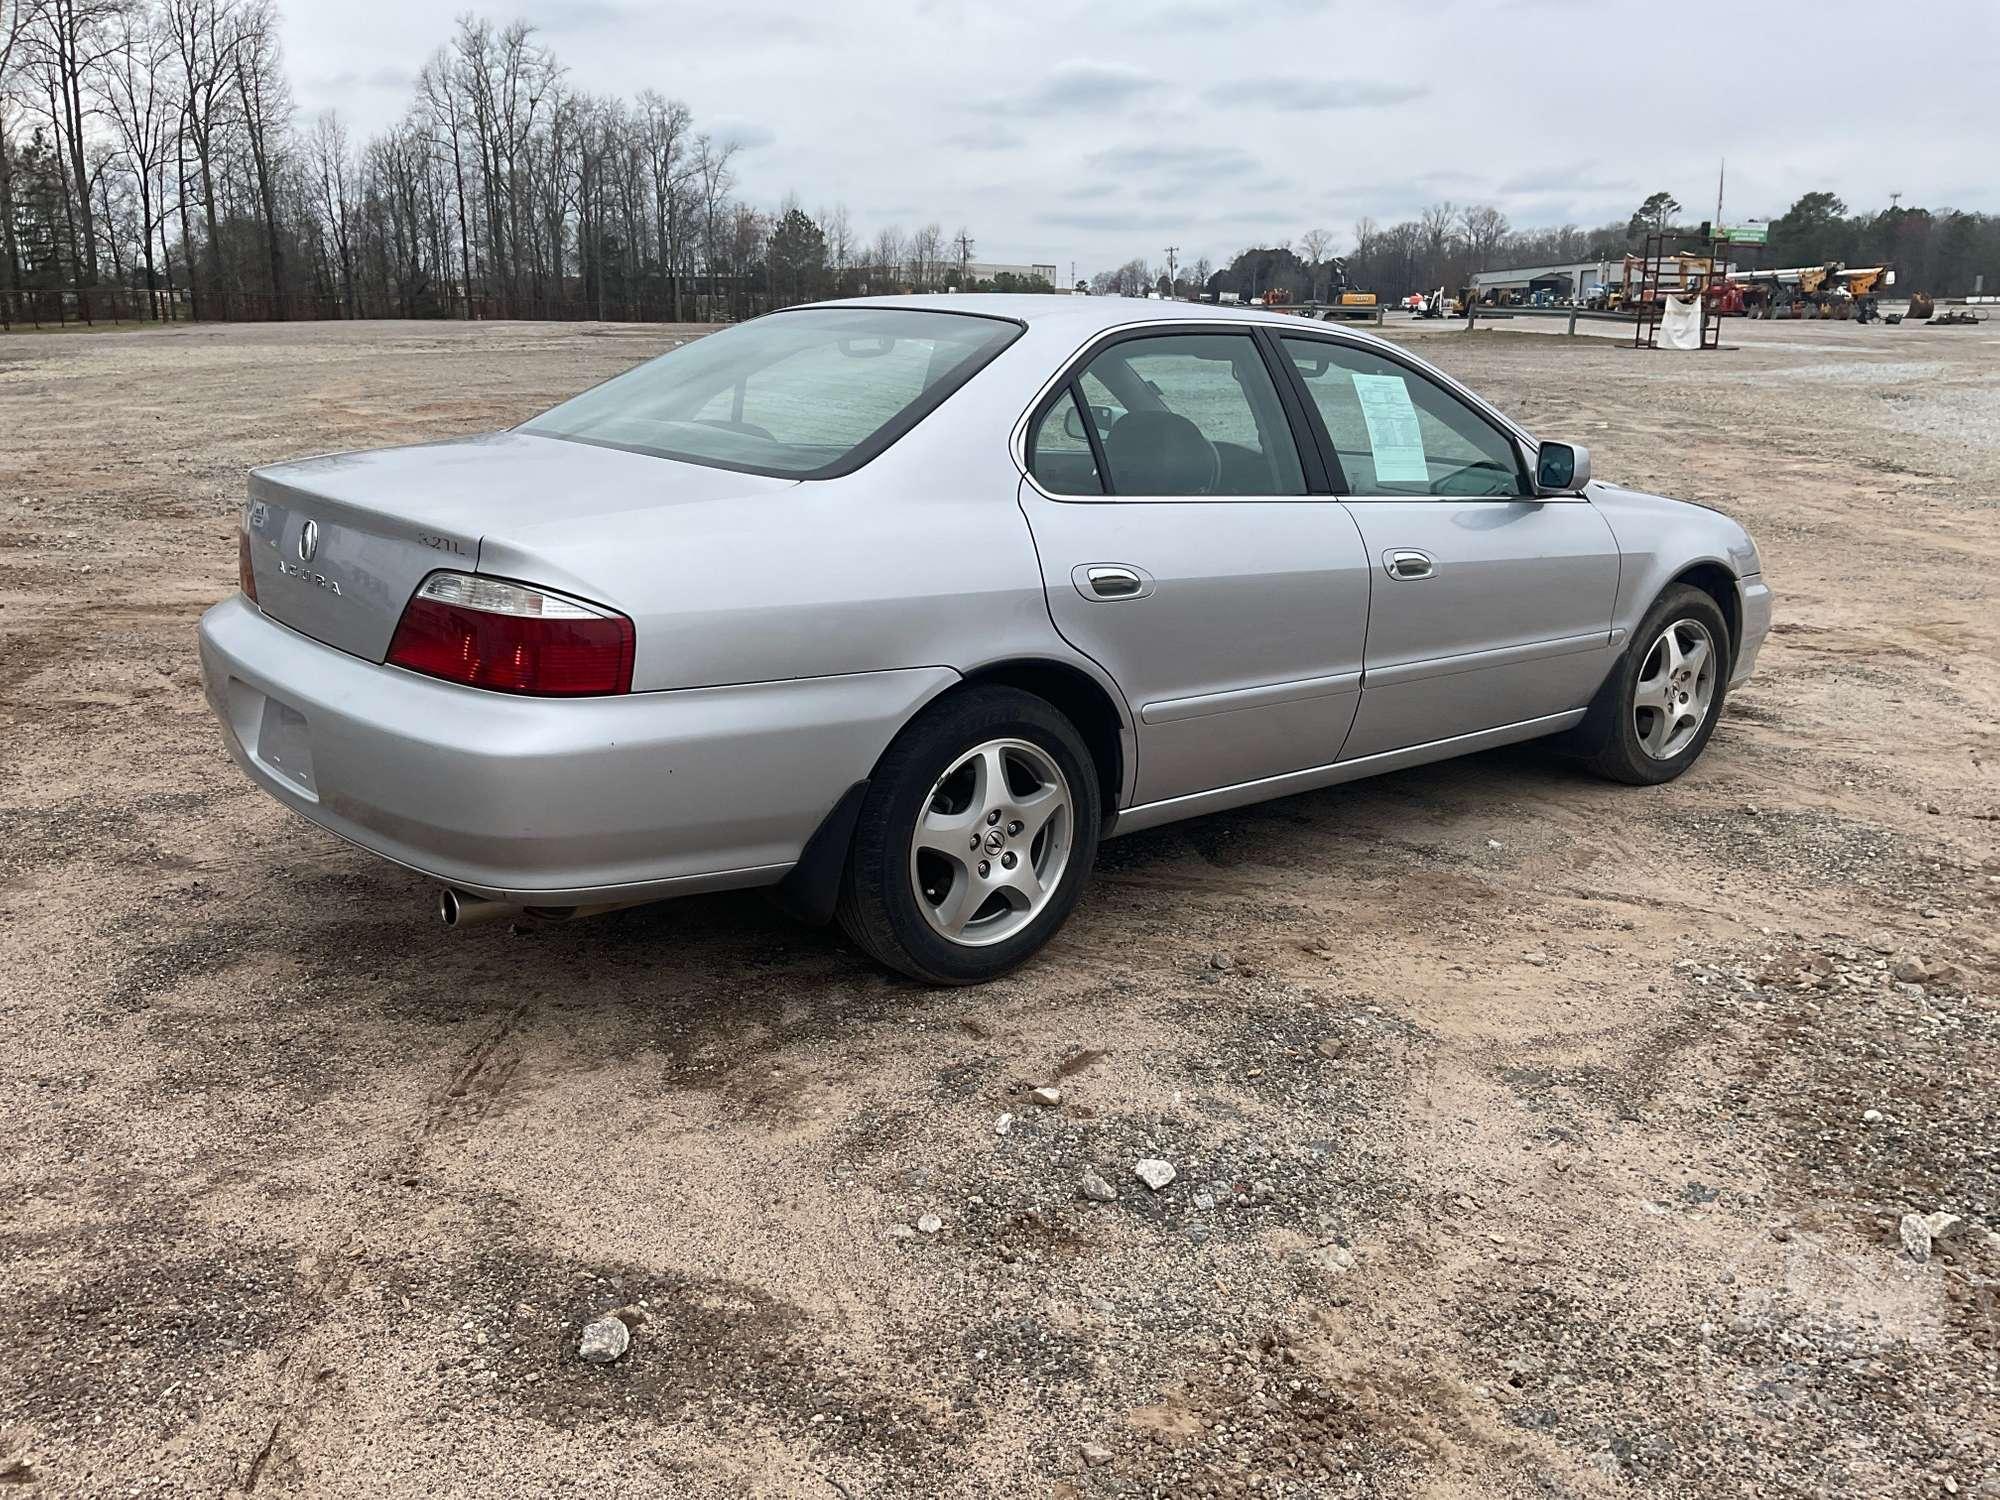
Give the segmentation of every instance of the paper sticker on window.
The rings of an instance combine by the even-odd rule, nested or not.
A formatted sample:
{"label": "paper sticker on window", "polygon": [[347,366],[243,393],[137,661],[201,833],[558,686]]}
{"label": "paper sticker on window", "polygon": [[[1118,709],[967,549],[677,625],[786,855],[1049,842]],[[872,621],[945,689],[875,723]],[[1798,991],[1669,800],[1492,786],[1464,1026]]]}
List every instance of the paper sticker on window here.
{"label": "paper sticker on window", "polygon": [[1403,377],[1350,373],[1368,432],[1376,480],[1393,483],[1411,482],[1428,484],[1429,476],[1419,423]]}

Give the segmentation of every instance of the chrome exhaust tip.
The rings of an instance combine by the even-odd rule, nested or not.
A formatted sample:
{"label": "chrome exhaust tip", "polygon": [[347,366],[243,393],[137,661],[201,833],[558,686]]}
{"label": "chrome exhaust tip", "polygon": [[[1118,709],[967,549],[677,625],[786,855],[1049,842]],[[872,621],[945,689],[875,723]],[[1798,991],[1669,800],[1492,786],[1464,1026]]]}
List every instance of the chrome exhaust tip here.
{"label": "chrome exhaust tip", "polygon": [[453,929],[519,917],[523,909],[517,906],[480,897],[443,886],[439,891],[437,902],[437,916],[443,926]]}
{"label": "chrome exhaust tip", "polygon": [[530,906],[494,900],[449,887],[439,887],[436,908],[439,923],[450,930],[488,923],[506,921],[521,927],[559,924],[652,903],[647,900],[624,901],[582,906]]}

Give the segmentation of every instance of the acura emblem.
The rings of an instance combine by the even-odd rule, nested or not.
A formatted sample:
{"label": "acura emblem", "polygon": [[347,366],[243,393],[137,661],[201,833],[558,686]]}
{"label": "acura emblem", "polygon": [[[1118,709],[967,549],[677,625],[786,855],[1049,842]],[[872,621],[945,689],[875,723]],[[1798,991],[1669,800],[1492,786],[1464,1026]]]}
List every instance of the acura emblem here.
{"label": "acura emblem", "polygon": [[317,552],[319,529],[315,520],[308,519],[304,523],[300,532],[297,547],[299,557],[303,561],[311,561]]}

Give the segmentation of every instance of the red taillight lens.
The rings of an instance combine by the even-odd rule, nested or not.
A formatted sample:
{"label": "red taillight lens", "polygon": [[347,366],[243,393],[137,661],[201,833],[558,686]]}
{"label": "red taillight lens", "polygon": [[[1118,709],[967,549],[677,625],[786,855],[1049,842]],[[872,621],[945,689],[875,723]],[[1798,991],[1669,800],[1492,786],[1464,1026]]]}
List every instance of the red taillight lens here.
{"label": "red taillight lens", "polygon": [[410,670],[470,686],[527,695],[568,696],[624,694],[630,691],[635,645],[633,623],[623,615],[527,585],[454,573],[431,574],[405,608],[390,646],[386,661]]}
{"label": "red taillight lens", "polygon": [[257,594],[252,563],[251,540],[247,527],[239,530],[239,585],[242,592],[253,603],[257,602]]}

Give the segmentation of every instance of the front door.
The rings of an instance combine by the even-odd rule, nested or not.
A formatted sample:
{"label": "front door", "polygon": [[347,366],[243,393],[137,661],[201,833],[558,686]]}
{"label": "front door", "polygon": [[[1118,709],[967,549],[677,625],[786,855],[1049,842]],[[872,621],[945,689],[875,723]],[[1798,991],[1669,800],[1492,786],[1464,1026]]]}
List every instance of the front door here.
{"label": "front door", "polygon": [[1338,757],[1358,703],[1371,564],[1352,516],[1328,494],[1308,492],[1313,455],[1301,457],[1278,385],[1258,340],[1240,330],[1146,332],[1115,339],[1045,400],[1029,424],[1022,502],[1039,551],[1056,629],[1121,684],[1137,722],[1137,804],[1151,803],[1330,763]]}
{"label": "front door", "polygon": [[1336,485],[1364,540],[1374,571],[1362,698],[1342,759],[1352,759],[1558,715],[1586,704],[1613,660],[1610,631],[1620,565],[1617,539],[1595,508],[1582,497],[1533,498],[1520,446],[1483,414],[1418,368],[1347,341],[1287,334],[1282,340],[1342,475]]}

